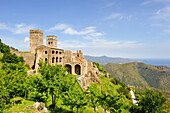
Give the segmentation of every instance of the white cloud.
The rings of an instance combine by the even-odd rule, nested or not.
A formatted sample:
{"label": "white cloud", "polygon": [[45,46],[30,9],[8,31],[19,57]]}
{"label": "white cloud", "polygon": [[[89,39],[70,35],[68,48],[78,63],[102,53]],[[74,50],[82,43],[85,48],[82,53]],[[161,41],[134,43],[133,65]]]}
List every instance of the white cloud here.
{"label": "white cloud", "polygon": [[112,14],[104,18],[104,20],[117,19],[123,20],[121,19],[123,19],[123,15],[120,13],[112,13]]}
{"label": "white cloud", "polygon": [[30,38],[29,37],[25,37],[24,42],[29,42]]}
{"label": "white cloud", "polygon": [[55,25],[55,26],[50,28],[47,30],[45,31],[50,32],[58,30],[63,30],[69,27],[67,26],[69,25],[63,24],[59,24]]}
{"label": "white cloud", "polygon": [[142,44],[139,44],[133,41],[116,41],[108,40],[101,38],[83,37],[85,38],[84,39],[89,40],[91,41],[88,41],[88,42],[76,40],[68,40],[60,42],[59,43],[59,47],[64,48],[71,48],[75,49],[80,48],[78,49],[84,48],[88,49],[91,48],[95,49],[96,48],[102,48],[100,49],[107,48],[105,49],[109,48],[109,49],[113,48],[111,49],[116,48],[134,48],[142,46]]}
{"label": "white cloud", "polygon": [[9,28],[5,25],[7,24],[1,23],[0,24],[0,30],[7,30]]}
{"label": "white cloud", "polygon": [[97,33],[95,29],[96,29],[96,26],[91,26],[83,28],[85,29],[80,30],[76,30],[69,26],[70,25],[64,24],[59,24],[55,25],[55,26],[50,28],[47,30],[45,31],[50,32],[58,30],[61,30],[62,32],[62,33],[70,35],[86,35],[101,36],[105,34],[101,33]]}
{"label": "white cloud", "polygon": [[85,48],[87,47],[87,44],[83,42],[81,42],[78,40],[66,40],[64,41],[60,41],[58,42],[58,46],[62,48],[72,48],[76,49]]}
{"label": "white cloud", "polygon": [[158,10],[155,14],[159,14],[161,11],[162,10]]}
{"label": "white cloud", "polygon": [[11,31],[15,34],[21,34],[28,33],[30,29],[33,29],[34,27],[34,25],[31,25],[19,24],[14,25],[17,27],[11,29]]}
{"label": "white cloud", "polygon": [[170,0],[147,0],[143,2],[142,1],[141,5],[145,5],[153,3],[166,3],[170,2]]}
{"label": "white cloud", "polygon": [[103,36],[105,34],[103,33],[93,33],[89,35],[95,37]]}
{"label": "white cloud", "polygon": [[83,30],[79,31],[75,30],[70,27],[66,29],[63,31],[63,33],[71,35],[87,35],[87,34],[95,32],[95,29],[94,31],[95,27],[87,27]]}
{"label": "white cloud", "polygon": [[28,25],[22,24],[24,23],[14,25],[14,27],[8,26],[6,24],[2,23],[0,23],[0,30],[6,30],[11,32],[15,34],[21,34],[28,33],[30,29],[33,29],[35,25]]}
{"label": "white cloud", "polygon": [[132,18],[132,15],[128,15],[120,13],[113,13],[109,15],[102,19],[105,20],[111,20],[115,19],[122,20],[129,20],[129,22]]}
{"label": "white cloud", "polygon": [[152,19],[160,19],[168,21],[170,21],[170,7],[167,7],[160,9],[153,15],[155,16],[152,16]]}

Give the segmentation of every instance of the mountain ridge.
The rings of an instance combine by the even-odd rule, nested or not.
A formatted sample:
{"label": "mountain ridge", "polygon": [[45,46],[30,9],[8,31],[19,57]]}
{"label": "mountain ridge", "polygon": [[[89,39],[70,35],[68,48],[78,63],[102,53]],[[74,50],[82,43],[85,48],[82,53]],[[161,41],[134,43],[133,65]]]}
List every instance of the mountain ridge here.
{"label": "mountain ridge", "polygon": [[119,64],[113,63],[109,63],[105,65],[102,65],[102,66],[106,71],[110,73],[110,77],[113,78],[117,78],[121,80],[124,84],[129,85],[137,86],[148,87],[152,87],[164,90],[166,90],[170,91],[170,73],[169,71],[165,71],[161,70],[154,66],[147,64],[136,62],[130,62],[132,63]]}
{"label": "mountain ridge", "polygon": [[120,64],[132,62],[143,62],[139,60],[135,60],[128,58],[114,57],[100,56],[99,57],[95,56],[84,55],[84,57],[85,57],[87,61],[97,62],[101,64],[102,65],[104,65],[108,63],[119,63]]}

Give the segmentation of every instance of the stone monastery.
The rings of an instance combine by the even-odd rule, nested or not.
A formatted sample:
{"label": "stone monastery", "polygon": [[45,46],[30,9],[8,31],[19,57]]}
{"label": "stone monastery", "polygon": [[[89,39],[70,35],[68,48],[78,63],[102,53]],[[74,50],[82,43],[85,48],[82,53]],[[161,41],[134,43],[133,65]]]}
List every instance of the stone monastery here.
{"label": "stone monastery", "polygon": [[30,30],[30,51],[29,53],[17,51],[13,49],[9,50],[12,52],[10,53],[14,53],[20,56],[23,56],[24,59],[26,64],[30,64],[28,65],[37,72],[35,73],[38,73],[38,64],[40,59],[43,59],[44,63],[46,60],[48,64],[51,65],[56,65],[56,64],[64,66],[62,67],[66,66],[67,68],[67,73],[73,74],[76,75],[82,75],[87,79],[83,82],[88,81],[89,81],[88,79],[95,82],[96,81],[100,82],[99,81],[97,78],[98,74],[99,74],[103,75],[93,63],[91,62],[86,61],[86,60],[81,50],[75,51],[66,51],[57,47],[57,37],[55,36],[46,36],[46,45],[43,45],[43,31],[39,29],[32,29],[34,30]]}

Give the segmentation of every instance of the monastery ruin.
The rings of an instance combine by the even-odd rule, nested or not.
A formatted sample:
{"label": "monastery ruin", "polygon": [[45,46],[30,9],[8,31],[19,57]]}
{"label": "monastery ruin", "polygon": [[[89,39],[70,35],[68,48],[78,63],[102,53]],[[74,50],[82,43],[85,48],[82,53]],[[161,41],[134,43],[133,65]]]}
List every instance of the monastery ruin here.
{"label": "monastery ruin", "polygon": [[56,65],[56,64],[60,65],[67,67],[67,73],[73,74],[76,75],[83,75],[81,79],[82,80],[81,83],[85,85],[87,85],[87,81],[90,83],[89,81],[94,82],[100,82],[98,78],[99,73],[100,74],[103,75],[93,63],[91,62],[86,61],[86,60],[81,50],[74,51],[64,50],[57,47],[57,37],[55,36],[46,36],[46,45],[43,45],[43,31],[39,29],[32,29],[34,30],[30,30],[30,52],[27,53],[14,50],[15,49],[10,49],[11,53],[14,53],[20,56],[23,56],[24,59],[26,64],[27,64],[38,73],[38,68],[39,68],[38,64],[40,59],[41,59],[45,62],[46,62],[50,65]]}

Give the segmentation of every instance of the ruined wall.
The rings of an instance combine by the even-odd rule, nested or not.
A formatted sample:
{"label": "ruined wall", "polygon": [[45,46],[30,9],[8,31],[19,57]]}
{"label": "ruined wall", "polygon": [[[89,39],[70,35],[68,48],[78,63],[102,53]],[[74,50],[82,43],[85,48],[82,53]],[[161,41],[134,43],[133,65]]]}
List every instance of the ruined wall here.
{"label": "ruined wall", "polygon": [[14,49],[10,48],[10,53],[13,54],[15,53],[16,55],[21,56],[24,58],[25,64],[28,64],[30,67],[31,69],[34,64],[35,59],[35,55],[32,53],[26,53],[19,51],[18,51]]}

